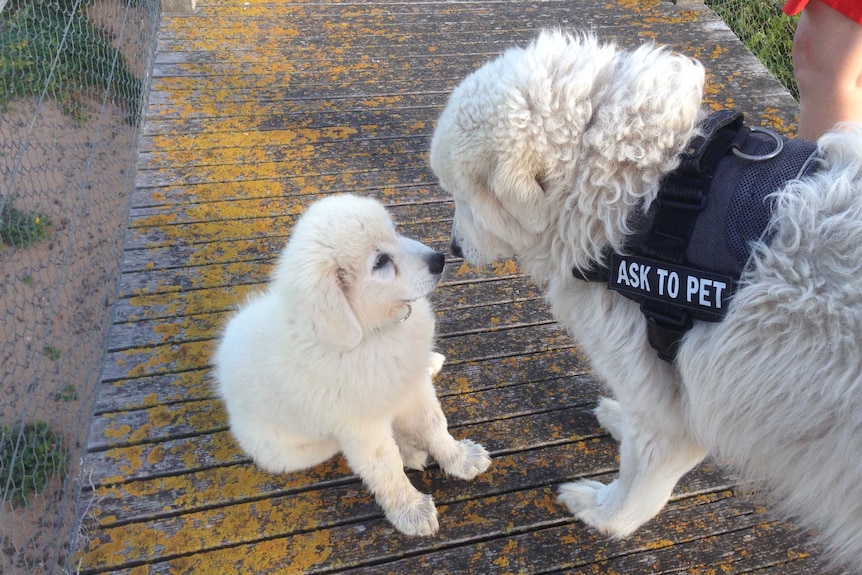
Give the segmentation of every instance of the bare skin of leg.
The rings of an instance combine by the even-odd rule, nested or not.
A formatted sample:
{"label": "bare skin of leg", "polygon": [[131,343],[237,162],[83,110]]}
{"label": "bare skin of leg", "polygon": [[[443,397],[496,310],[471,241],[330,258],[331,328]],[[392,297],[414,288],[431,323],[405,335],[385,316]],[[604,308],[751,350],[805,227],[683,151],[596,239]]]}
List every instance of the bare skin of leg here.
{"label": "bare skin of leg", "polygon": [[814,141],[838,122],[847,121],[862,122],[862,25],[844,16],[819,0],[811,0],[803,10],[795,33],[792,54],[794,70],[800,93],[799,137]]}

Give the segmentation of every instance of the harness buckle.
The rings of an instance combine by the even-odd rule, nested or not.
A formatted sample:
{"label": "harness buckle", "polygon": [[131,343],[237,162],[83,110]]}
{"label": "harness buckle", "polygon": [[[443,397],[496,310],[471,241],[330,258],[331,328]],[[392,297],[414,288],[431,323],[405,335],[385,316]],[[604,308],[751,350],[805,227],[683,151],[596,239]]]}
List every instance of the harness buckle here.
{"label": "harness buckle", "polygon": [[700,211],[706,206],[707,200],[705,191],[709,188],[711,180],[710,176],[674,173],[665,178],[656,200],[659,206],[688,211]]}
{"label": "harness buckle", "polygon": [[681,340],[685,333],[692,328],[693,322],[688,312],[679,308],[664,306],[651,305],[651,302],[644,302],[640,305],[640,309],[647,321],[647,338],[650,345],[662,360],[673,363]]}
{"label": "harness buckle", "polygon": [[700,211],[705,208],[707,201],[706,195],[701,193],[697,198],[691,198],[697,201],[692,202],[679,198],[672,199],[667,197],[667,195],[662,195],[658,200],[659,206],[675,209],[691,211]]}
{"label": "harness buckle", "polygon": [[722,110],[711,114],[701,122],[700,134],[693,138],[688,147],[682,154],[681,171],[691,171],[699,173],[703,171],[700,163],[706,149],[720,131],[726,128],[733,132],[738,132],[743,126],[744,116],[741,112],[734,110]]}

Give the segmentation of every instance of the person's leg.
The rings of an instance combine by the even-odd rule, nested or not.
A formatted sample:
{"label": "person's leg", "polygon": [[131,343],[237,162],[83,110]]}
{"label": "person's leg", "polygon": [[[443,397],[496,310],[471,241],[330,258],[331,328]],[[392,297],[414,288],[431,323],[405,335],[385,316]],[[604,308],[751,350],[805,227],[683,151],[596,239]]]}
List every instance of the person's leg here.
{"label": "person's leg", "polygon": [[802,12],[795,35],[792,54],[795,74],[800,93],[799,136],[809,140],[815,140],[839,121],[862,121],[862,25],[844,16],[819,0],[811,0]]}

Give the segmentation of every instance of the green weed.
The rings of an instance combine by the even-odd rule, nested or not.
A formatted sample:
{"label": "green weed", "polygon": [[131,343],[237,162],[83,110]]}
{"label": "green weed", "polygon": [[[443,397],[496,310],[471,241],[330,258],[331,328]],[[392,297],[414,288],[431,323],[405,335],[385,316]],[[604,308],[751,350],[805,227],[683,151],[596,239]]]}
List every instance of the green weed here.
{"label": "green weed", "polygon": [[42,421],[16,428],[4,424],[0,426],[0,491],[3,495],[2,499],[29,506],[32,496],[42,491],[54,475],[65,471],[68,464],[68,453],[60,437],[49,429],[48,425]]}
{"label": "green weed", "polygon": [[36,212],[23,212],[13,207],[11,198],[7,200],[0,209],[0,241],[5,244],[16,247],[28,247],[38,241],[48,237],[52,223],[46,215]]}
{"label": "green weed", "polygon": [[61,402],[67,402],[77,401],[79,398],[77,391],[74,385],[69,384],[63,388],[60,392],[55,393],[53,397],[54,401]]}
{"label": "green weed", "polygon": [[142,82],[132,74],[124,57],[110,42],[106,35],[91,25],[84,13],[84,7],[90,0],[12,0],[0,15],[0,108],[6,109],[11,101],[46,93],[56,101],[65,112],[78,120],[87,118],[80,100],[87,96],[99,98],[107,90],[115,101],[127,112],[129,123],[137,123]]}
{"label": "green weed", "polygon": [[62,352],[57,348],[50,345],[43,345],[43,355],[47,358],[53,361],[57,361],[61,356]]}

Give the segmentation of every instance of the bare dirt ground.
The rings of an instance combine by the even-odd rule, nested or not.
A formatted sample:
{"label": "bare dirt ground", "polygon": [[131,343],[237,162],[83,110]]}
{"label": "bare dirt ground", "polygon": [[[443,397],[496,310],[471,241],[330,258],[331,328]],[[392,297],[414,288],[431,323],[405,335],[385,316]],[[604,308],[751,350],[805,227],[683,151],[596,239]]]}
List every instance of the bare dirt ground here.
{"label": "bare dirt ground", "polygon": [[[123,188],[127,176],[133,130],[119,110],[110,110],[110,118],[104,118],[100,141],[93,142],[92,119],[80,124],[64,115],[54,103],[44,103],[34,117],[33,103],[20,104],[0,121],[0,133],[8,134],[15,123],[40,120],[29,132],[30,140],[39,142],[17,158],[16,183],[9,184],[13,170],[7,157],[0,158],[0,185],[4,189],[24,190],[11,199],[18,210],[43,213],[52,223],[49,237],[26,248],[3,246],[0,256],[0,374],[0,423],[43,421],[63,437],[71,455],[69,473],[76,473],[77,454],[85,437],[101,361],[106,323],[114,293],[113,283],[118,263],[122,225],[125,221],[128,190]],[[55,481],[28,506],[6,504],[0,519],[0,571],[9,575],[17,563],[29,574],[43,559],[44,547],[54,547],[55,530],[62,528],[70,511],[65,508],[67,481]],[[88,183],[83,181],[82,167],[89,165]]]}
{"label": "bare dirt ground", "polygon": [[[74,117],[63,111],[54,101],[33,99],[13,103],[9,110],[0,113],[0,197],[24,212],[34,211],[46,215],[52,224],[49,237],[24,248],[0,245],[0,425],[43,421],[62,438],[70,456],[66,477],[57,477],[27,505],[0,502],[0,573],[7,575],[60,573],[76,523],[75,500],[79,459],[89,424],[114,294],[134,169],[135,127],[126,122],[127,113],[111,103],[84,101]],[[136,20],[127,17],[121,47],[133,71],[141,79],[144,68],[142,54],[146,47],[146,18],[139,13]],[[125,7],[108,0],[98,0],[89,7],[94,25],[119,38]]]}

